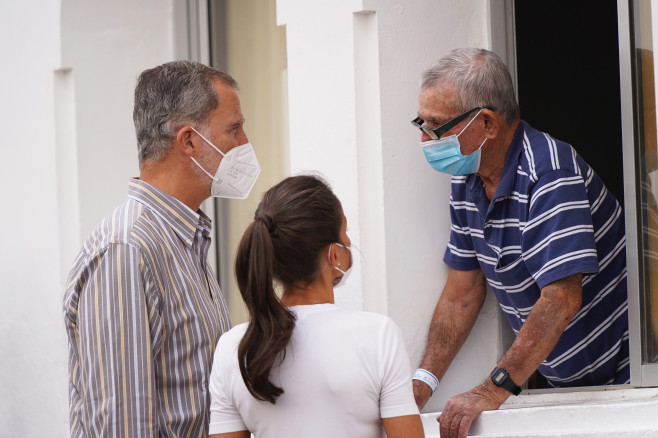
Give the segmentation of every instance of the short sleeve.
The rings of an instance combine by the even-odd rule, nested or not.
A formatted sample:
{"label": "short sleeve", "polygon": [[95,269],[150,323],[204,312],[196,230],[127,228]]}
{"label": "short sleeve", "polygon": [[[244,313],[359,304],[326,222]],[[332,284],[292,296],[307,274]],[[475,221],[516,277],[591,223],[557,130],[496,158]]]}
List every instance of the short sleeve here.
{"label": "short sleeve", "polygon": [[211,399],[210,411],[209,434],[213,434],[243,431],[248,429],[236,407],[235,401],[232,395],[232,385],[233,379],[242,377],[238,375],[231,378],[230,372],[232,363],[237,361],[237,343],[233,342],[232,332],[228,332],[221,337],[219,341],[214,355],[214,359],[209,381],[209,387]]}
{"label": "short sleeve", "polygon": [[380,339],[380,370],[382,377],[382,385],[380,395],[380,418],[387,418],[419,414],[413,395],[410,369],[408,356],[399,327],[391,319],[387,318]]}
{"label": "short sleeve", "polygon": [[526,266],[540,288],[558,280],[577,273],[598,273],[598,259],[591,211],[584,180],[581,176],[564,170],[555,170],[542,175],[531,191],[528,220],[522,231],[522,251]]}

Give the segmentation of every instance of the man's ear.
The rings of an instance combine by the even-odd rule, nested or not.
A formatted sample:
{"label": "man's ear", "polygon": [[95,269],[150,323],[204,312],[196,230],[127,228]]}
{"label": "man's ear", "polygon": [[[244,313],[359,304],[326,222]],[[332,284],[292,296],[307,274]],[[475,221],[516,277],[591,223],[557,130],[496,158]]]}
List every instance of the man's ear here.
{"label": "man's ear", "polygon": [[485,134],[487,138],[491,140],[496,138],[498,134],[501,122],[497,113],[492,110],[484,108],[481,112],[484,123]]}
{"label": "man's ear", "polygon": [[174,141],[174,147],[181,153],[189,157],[197,155],[197,150],[201,145],[200,141],[199,143],[200,137],[188,126],[184,126],[177,131]]}

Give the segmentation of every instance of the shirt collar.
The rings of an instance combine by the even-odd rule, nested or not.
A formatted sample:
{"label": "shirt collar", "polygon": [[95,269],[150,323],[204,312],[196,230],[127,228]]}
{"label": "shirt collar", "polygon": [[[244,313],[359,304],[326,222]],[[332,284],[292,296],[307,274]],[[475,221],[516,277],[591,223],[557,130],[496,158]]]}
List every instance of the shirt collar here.
{"label": "shirt collar", "polygon": [[[524,121],[520,121],[508,150],[505,161],[501,177],[492,200],[511,195],[514,189],[517,172],[516,170],[518,166],[520,154],[523,152],[523,134],[525,130],[526,124]],[[475,178],[471,181],[475,180],[480,181],[480,178]]]}
{"label": "shirt collar", "polygon": [[137,201],[145,205],[164,220],[179,236],[188,246],[192,245],[198,227],[205,234],[209,235],[211,226],[211,220],[200,210],[195,212],[182,202],[147,183],[137,178],[132,178],[129,180],[128,197]]}

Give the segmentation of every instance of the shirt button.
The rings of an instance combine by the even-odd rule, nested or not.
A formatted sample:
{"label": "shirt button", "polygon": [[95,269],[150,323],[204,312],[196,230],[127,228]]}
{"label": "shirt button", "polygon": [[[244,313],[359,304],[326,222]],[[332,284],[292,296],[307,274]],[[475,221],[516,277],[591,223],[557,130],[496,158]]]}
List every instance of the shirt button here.
{"label": "shirt button", "polygon": [[192,240],[191,239],[187,239],[186,242],[189,246],[190,245],[192,244]]}

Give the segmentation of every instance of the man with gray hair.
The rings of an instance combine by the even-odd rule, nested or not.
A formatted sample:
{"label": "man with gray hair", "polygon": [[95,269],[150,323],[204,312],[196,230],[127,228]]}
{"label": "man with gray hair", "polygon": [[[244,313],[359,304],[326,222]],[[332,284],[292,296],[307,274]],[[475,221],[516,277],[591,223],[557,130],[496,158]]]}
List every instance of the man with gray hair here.
{"label": "man with gray hair", "polygon": [[424,71],[419,96],[418,117],[411,123],[421,131],[421,147],[428,163],[437,171],[453,175],[450,208],[452,227],[444,259],[450,270],[431,322],[425,355],[413,379],[414,394],[421,409],[429,399],[473,327],[485,299],[487,282],[517,337],[482,384],[465,393],[451,397],[439,417],[441,437],[465,437],[473,420],[484,410],[495,410],[512,394],[518,395],[521,386],[537,369],[551,387],[563,387],[630,383],[625,248],[625,231],[621,207],[599,177],[571,146],[540,132],[521,120],[510,75],[502,61],[494,53],[479,49],[455,49]]}
{"label": "man with gray hair", "polygon": [[140,176],[129,181],[127,200],[103,220],[82,247],[70,271],[64,299],[64,315],[69,347],[69,379],[70,425],[72,437],[118,436],[123,437],[206,437],[208,429],[209,394],[207,384],[215,347],[219,338],[231,325],[225,302],[207,259],[212,222],[198,207],[210,196],[243,198],[247,196],[260,172],[258,161],[243,129],[244,120],[234,78],[222,71],[196,63],[181,61],[167,63],[145,71],[139,77],[135,92],[134,119],[137,136]]}

